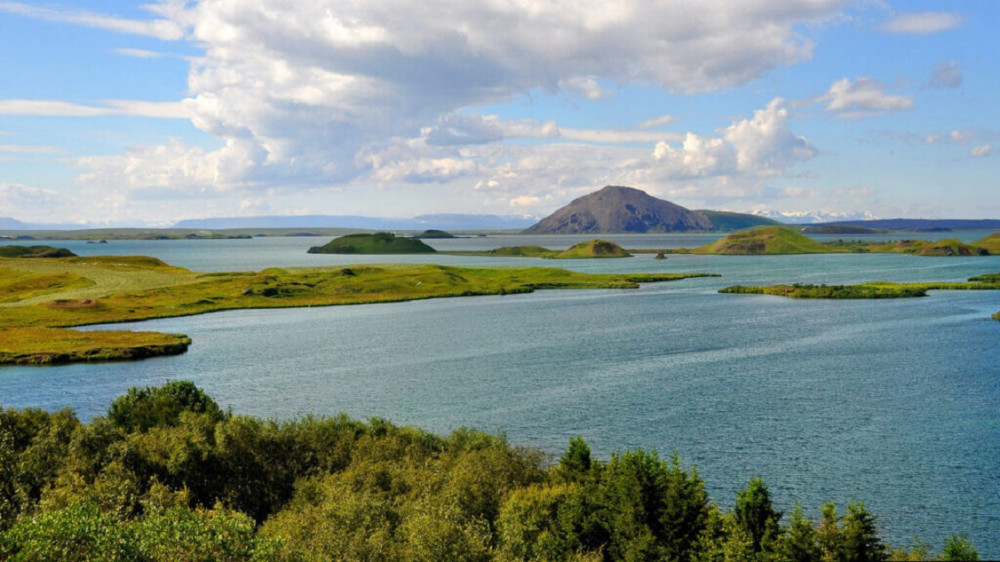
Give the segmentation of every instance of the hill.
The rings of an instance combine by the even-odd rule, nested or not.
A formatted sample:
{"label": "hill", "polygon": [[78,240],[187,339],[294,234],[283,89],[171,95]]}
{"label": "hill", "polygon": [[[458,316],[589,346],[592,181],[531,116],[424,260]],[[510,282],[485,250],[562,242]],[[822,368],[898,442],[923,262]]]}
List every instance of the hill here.
{"label": "hill", "polygon": [[739,232],[733,233],[721,239],[696,249],[692,252],[699,254],[750,255],[807,254],[814,253],[829,253],[836,251],[817,242],[798,232],[790,229],[774,226],[766,226]]}
{"label": "hill", "polygon": [[641,190],[619,186],[607,186],[600,190],[579,198],[527,229],[525,233],[547,233],[551,234],[631,232],[635,233],[656,232],[681,232],[691,230],[710,230],[712,226],[708,218],[702,214],[651,196]]}
{"label": "hill", "polygon": [[398,254],[431,253],[436,251],[422,241],[412,238],[402,238],[386,232],[380,232],[372,234],[353,234],[336,238],[322,246],[311,247],[307,253],[332,254]]}
{"label": "hill", "polygon": [[982,239],[972,242],[972,245],[987,250],[992,255],[1000,255],[1000,231]]}
{"label": "hill", "polygon": [[776,220],[757,215],[724,211],[699,210],[695,212],[702,214],[707,218],[711,224],[711,230],[718,231],[733,231],[762,226],[778,226],[784,224]]}
{"label": "hill", "polygon": [[609,258],[632,257],[629,253],[618,245],[608,241],[602,240],[593,240],[577,244],[560,253],[552,257],[559,259],[603,258]]}
{"label": "hill", "polygon": [[13,258],[50,258],[73,257],[77,255],[67,249],[41,245],[31,246],[10,245],[6,246],[0,246],[0,257]]}

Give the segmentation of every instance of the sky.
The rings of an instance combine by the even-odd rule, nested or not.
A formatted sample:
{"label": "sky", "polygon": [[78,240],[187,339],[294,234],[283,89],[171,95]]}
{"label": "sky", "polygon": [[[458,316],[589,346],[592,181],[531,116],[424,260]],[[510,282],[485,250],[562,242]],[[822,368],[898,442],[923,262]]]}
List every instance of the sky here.
{"label": "sky", "polygon": [[12,1],[0,0],[0,215],[27,222],[165,226],[189,218],[314,214],[402,217],[439,213],[545,216],[572,200],[607,185],[630,185],[689,208],[925,218],[1000,218],[1000,3],[995,0],[621,0],[310,0]]}

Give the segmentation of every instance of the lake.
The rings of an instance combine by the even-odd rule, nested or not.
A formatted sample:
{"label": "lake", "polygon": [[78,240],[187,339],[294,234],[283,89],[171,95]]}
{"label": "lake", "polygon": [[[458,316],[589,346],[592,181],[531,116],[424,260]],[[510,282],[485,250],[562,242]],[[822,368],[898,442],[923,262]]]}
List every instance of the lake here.
{"label": "lake", "polygon": [[[945,258],[860,254],[754,257],[672,255],[665,261],[646,255],[617,260],[549,260],[445,256],[345,256],[305,254],[326,238],[259,238],[248,240],[113,241],[109,244],[57,243],[82,255],[102,253],[153,255],[175,265],[206,271],[385,262],[432,262],[456,265],[545,265],[590,272],[661,271],[721,273],[724,277],[645,285],[638,290],[542,291],[533,294],[432,300],[382,305],[230,312],[129,324],[125,328],[186,333],[195,342],[185,355],[127,363],[0,368],[0,403],[7,407],[74,408],[83,419],[101,413],[130,386],[158,385],[173,379],[190,379],[235,412],[277,418],[344,412],[361,419],[377,416],[443,433],[464,426],[505,433],[512,442],[559,454],[572,436],[582,435],[598,455],[636,447],[679,453],[684,466],[696,465],[713,499],[728,507],[752,476],[763,476],[779,509],[790,512],[797,498],[813,519],[824,501],[836,501],[843,512],[851,498],[862,500],[879,518],[879,528],[893,545],[910,546],[915,535],[939,549],[952,532],[967,532],[984,558],[1000,557],[1000,324],[989,317],[1000,309],[1000,292],[933,292],[926,298],[877,301],[792,300],[766,296],[717,294],[717,288],[734,284],[963,280],[972,275],[1000,271],[1000,257]],[[561,249],[590,237],[503,236],[428,241],[439,249],[457,250],[528,244]],[[606,237],[628,248],[694,247],[718,235],[631,235]]]}

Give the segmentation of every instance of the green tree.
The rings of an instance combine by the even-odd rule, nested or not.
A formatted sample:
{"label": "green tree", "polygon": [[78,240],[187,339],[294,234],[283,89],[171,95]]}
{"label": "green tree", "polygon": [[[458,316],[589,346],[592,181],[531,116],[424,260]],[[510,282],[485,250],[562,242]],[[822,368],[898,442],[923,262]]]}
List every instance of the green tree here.
{"label": "green tree", "polygon": [[795,507],[791,514],[788,526],[781,538],[778,550],[780,557],[791,562],[809,562],[820,559],[820,548],[817,542],[817,534],[812,522],[805,517],[800,504],[796,500]]}
{"label": "green tree", "polygon": [[782,515],[774,510],[769,495],[769,490],[761,478],[757,477],[751,480],[747,488],[739,492],[733,511],[736,523],[748,532],[752,542],[752,549],[754,553],[759,553],[772,543],[777,536],[779,530],[778,523]]}
{"label": "green tree", "polygon": [[151,428],[177,425],[182,412],[204,413],[218,422],[227,416],[219,407],[217,403],[191,382],[182,380],[169,382],[160,387],[129,388],[126,395],[118,398],[112,403],[108,411],[108,418],[114,425],[123,429],[127,432],[138,431],[145,431]]}
{"label": "green tree", "polygon": [[844,517],[841,532],[842,538],[842,551],[843,559],[847,562],[872,562],[888,560],[888,550],[877,533],[876,524],[876,517],[866,509],[863,502],[853,501],[848,506],[848,515]]}
{"label": "green tree", "polygon": [[965,535],[953,534],[946,542],[939,560],[948,561],[976,561],[980,560],[979,554],[972,544]]}

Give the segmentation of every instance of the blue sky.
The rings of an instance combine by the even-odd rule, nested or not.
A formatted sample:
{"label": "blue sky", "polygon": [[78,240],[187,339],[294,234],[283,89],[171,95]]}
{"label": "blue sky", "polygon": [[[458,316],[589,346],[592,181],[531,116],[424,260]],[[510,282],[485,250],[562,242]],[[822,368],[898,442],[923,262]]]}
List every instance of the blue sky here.
{"label": "blue sky", "polygon": [[990,0],[964,2],[811,0],[507,1],[492,2],[297,0],[164,0],[158,3],[53,1],[28,3],[0,0],[4,52],[0,66],[0,215],[30,222],[163,226],[184,218],[278,214],[352,214],[405,217],[428,213],[514,214],[540,217],[606,184],[630,185],[691,208],[883,217],[1000,218],[1000,114],[995,97],[1000,88],[1000,3]]}

